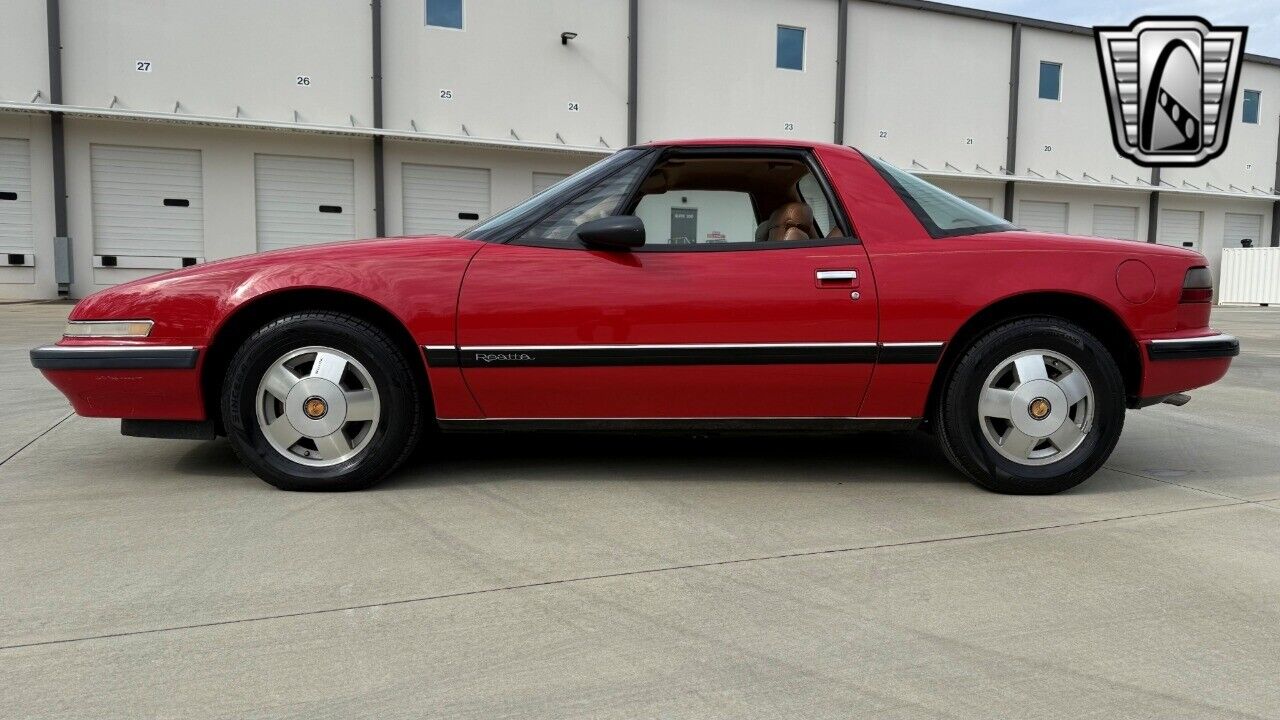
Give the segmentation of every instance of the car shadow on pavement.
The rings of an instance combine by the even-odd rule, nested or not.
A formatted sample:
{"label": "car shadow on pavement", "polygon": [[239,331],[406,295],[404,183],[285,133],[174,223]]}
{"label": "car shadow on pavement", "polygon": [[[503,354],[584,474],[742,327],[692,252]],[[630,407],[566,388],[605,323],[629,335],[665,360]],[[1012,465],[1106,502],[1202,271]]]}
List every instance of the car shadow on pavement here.
{"label": "car shadow on pavement", "polygon": [[[917,431],[802,435],[726,435],[546,433],[456,433],[427,435],[418,449],[399,470],[377,486],[377,490],[458,486],[516,480],[611,482],[771,483],[894,484],[923,483],[964,484],[969,482],[945,460],[932,435]],[[176,455],[172,469],[175,474],[207,479],[219,478],[254,485],[259,482],[237,459],[227,439],[189,444],[189,449]],[[1109,493],[1144,484],[1136,475],[1130,482],[1087,482],[1069,491],[1073,494]]]}
{"label": "car shadow on pavement", "polygon": [[592,434],[588,433],[492,433],[429,435],[406,465],[379,487],[391,488],[413,484],[448,485],[490,482],[499,477],[518,475],[521,479],[590,480],[675,480],[742,482],[860,482],[965,481],[944,459],[930,435],[920,432],[872,432],[855,434],[773,435]]}

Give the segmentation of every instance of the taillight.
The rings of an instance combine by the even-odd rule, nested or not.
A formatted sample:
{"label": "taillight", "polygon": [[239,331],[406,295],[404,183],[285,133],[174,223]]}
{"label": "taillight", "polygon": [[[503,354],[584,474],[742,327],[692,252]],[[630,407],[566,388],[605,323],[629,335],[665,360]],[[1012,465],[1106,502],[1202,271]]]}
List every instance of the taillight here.
{"label": "taillight", "polygon": [[1210,303],[1212,299],[1212,274],[1208,267],[1195,267],[1189,269],[1185,275],[1180,298],[1180,303]]}

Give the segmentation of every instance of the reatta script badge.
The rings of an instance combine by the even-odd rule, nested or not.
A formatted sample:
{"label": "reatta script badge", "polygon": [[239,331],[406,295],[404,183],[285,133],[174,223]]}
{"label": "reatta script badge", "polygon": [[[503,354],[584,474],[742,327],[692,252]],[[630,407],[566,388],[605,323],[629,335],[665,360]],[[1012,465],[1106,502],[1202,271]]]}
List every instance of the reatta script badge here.
{"label": "reatta script badge", "polygon": [[501,362],[526,362],[534,360],[533,356],[526,353],[476,353],[475,357],[477,361],[482,361],[486,363]]}

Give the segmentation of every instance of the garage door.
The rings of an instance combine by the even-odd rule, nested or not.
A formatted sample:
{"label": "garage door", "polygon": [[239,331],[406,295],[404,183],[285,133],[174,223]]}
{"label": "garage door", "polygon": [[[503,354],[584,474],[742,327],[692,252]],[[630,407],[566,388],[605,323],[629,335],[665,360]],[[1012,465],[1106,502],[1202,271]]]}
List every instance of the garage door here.
{"label": "garage door", "polygon": [[1252,247],[1260,247],[1266,245],[1262,240],[1262,215],[1251,214],[1227,213],[1225,217],[1225,228],[1223,242],[1223,248],[1243,247],[1241,240],[1252,239]]}
{"label": "garage door", "polygon": [[982,197],[960,196],[961,199],[985,211],[990,212],[992,211],[993,203],[992,198]]}
{"label": "garage door", "polygon": [[355,238],[354,195],[354,161],[342,159],[264,155],[255,155],[255,183],[257,240],[259,251],[351,239]]}
{"label": "garage door", "polygon": [[1067,229],[1068,209],[1067,203],[1022,200],[1018,205],[1019,215],[1016,223],[1027,230],[1043,232],[1065,233]]}
{"label": "garage door", "polygon": [[1094,205],[1093,235],[1097,237],[1132,240],[1137,239],[1138,208],[1134,207],[1102,205]]}
{"label": "garage door", "polygon": [[535,172],[533,175],[532,189],[534,194],[541,192],[559,182],[569,176],[564,174],[546,173]]}
{"label": "garage door", "polygon": [[1198,211],[1165,210],[1161,213],[1158,231],[1158,242],[1161,244],[1198,249],[1200,245],[1202,222],[1202,213]]}
{"label": "garage door", "polygon": [[[167,267],[197,260],[204,256],[202,171],[200,150],[93,145],[91,149],[91,189],[95,264],[107,266]],[[156,263],[146,262],[150,257],[162,261]]]}
{"label": "garage door", "polygon": [[0,253],[7,255],[21,255],[21,258],[0,257],[0,264],[25,264],[31,261],[26,257],[33,252],[34,239],[32,226],[30,165],[29,142],[24,139],[0,138]]}
{"label": "garage door", "polygon": [[404,233],[408,235],[453,235],[490,215],[490,173],[489,169],[413,164],[403,164],[402,169],[403,209]]}

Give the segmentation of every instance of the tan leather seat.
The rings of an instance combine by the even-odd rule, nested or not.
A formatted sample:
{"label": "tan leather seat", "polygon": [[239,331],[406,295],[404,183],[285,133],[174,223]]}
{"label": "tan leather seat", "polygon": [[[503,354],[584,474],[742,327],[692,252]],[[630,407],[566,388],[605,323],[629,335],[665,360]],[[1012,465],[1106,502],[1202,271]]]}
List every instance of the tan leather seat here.
{"label": "tan leather seat", "polygon": [[811,208],[805,202],[788,202],[776,209],[767,220],[758,226],[756,234],[756,241],[795,241],[821,238],[821,235],[814,223],[814,216]]}

